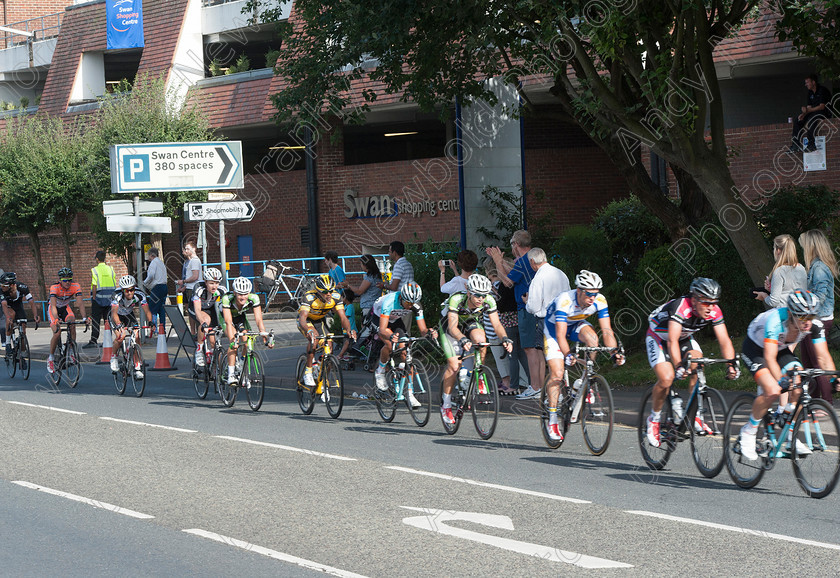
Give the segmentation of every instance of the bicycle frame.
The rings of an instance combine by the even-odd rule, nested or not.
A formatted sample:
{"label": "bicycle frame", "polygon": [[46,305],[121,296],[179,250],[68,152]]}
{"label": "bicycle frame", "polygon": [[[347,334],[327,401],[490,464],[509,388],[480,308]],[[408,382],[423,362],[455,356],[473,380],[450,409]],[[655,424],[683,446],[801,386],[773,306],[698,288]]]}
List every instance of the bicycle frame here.
{"label": "bicycle frame", "polygon": [[[266,298],[266,311],[271,303],[280,291],[281,287],[291,302],[296,302],[300,298],[302,291],[303,281],[310,272],[305,269],[299,270],[281,263],[280,264],[281,269],[279,270],[273,286]],[[288,277],[297,279],[297,285],[293,292],[286,281],[286,271],[291,271]],[[298,278],[292,275],[300,275]]]}

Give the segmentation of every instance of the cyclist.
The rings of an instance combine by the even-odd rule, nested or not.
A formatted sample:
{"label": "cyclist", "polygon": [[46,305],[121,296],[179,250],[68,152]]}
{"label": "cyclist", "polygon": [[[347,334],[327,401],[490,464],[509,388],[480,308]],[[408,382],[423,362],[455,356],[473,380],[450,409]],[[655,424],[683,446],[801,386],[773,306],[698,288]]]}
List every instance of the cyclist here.
{"label": "cyclist", "polygon": [[[113,325],[114,339],[112,356],[110,362],[111,372],[116,373],[120,370],[116,354],[126,336],[129,327],[138,324],[134,312],[134,307],[138,305],[145,314],[148,325],[152,324],[152,315],[147,303],[145,294],[137,289],[137,280],[131,275],[124,275],[118,280],[119,289],[113,294],[111,306],[111,320]],[[140,359],[134,359],[135,379],[143,379],[143,370]],[[151,335],[154,327],[150,327],[147,335]]]}
{"label": "cyclist", "polygon": [[[385,369],[392,350],[392,345],[398,341],[400,336],[408,333],[411,320],[410,314],[414,313],[421,336],[425,337],[430,331],[433,338],[437,338],[437,331],[433,329],[428,329],[425,322],[423,309],[420,303],[422,296],[421,287],[415,282],[411,281],[404,284],[399,291],[392,292],[380,297],[374,302],[372,310],[374,316],[378,321],[378,333],[383,345],[378,366],[374,373],[376,387],[381,391],[387,391],[387,385],[385,375]],[[408,396],[410,404],[416,408],[422,405],[413,394],[413,390],[409,387]]]}
{"label": "cyclist", "polygon": [[[237,378],[235,374],[236,350],[238,344],[236,338],[237,329],[242,325],[247,330],[251,329],[246,316],[247,312],[253,312],[254,318],[259,331],[263,334],[263,341],[270,349],[275,345],[273,340],[269,341],[263,320],[260,297],[252,292],[253,285],[250,279],[240,276],[232,281],[232,291],[226,292],[221,299],[221,305],[223,317],[222,328],[225,332],[230,342],[228,353],[228,384],[232,386],[237,385]],[[247,338],[242,336],[242,342]]]}
{"label": "cyclist", "polygon": [[[227,289],[220,285],[222,278],[222,273],[218,268],[209,267],[204,270],[204,281],[197,283],[192,295],[192,311],[199,324],[198,331],[198,341],[195,358],[195,365],[202,368],[205,364],[205,356],[201,354],[206,335],[205,326],[214,328],[219,326],[218,308],[222,298],[227,293]],[[215,334],[210,334],[210,347],[215,348]]]}
{"label": "cyclist", "polygon": [[[83,320],[89,325],[90,321],[86,315],[85,303],[81,297],[81,288],[79,284],[73,282],[73,273],[70,268],[64,267],[58,271],[59,283],[52,285],[49,291],[49,306],[48,310],[50,325],[54,334],[51,339],[47,367],[49,373],[55,373],[54,360],[54,353],[60,338],[61,322],[70,322],[75,321],[75,316],[70,306],[72,300],[76,300]],[[75,325],[69,325],[70,338],[75,341],[76,337]]]}
{"label": "cyclist", "polygon": [[[596,313],[606,347],[618,348],[618,344],[612,328],[606,299],[600,291],[603,287],[603,282],[598,274],[582,269],[575,279],[576,289],[560,293],[548,307],[544,325],[544,349],[550,372],[547,393],[549,417],[549,435],[553,440],[562,441],[563,435],[558,421],[557,408],[562,401],[559,394],[565,367],[574,365],[576,361],[570,342],[581,342],[590,347],[598,347],[599,337],[593,327],[586,319]],[[624,364],[625,357],[617,352],[611,356],[618,365]]]}
{"label": "cyclist", "polygon": [[315,278],[313,288],[306,291],[301,299],[301,303],[299,307],[298,326],[299,331],[307,337],[307,363],[303,377],[305,386],[315,386],[312,366],[319,332],[316,328],[316,324],[320,327],[320,331],[325,334],[328,332],[325,323],[326,316],[333,312],[337,313],[344,332],[349,335],[351,339],[356,339],[356,331],[352,330],[345,312],[341,296],[337,293],[334,280],[328,274],[322,274]]}
{"label": "cyclist", "polygon": [[[25,336],[26,330],[26,315],[23,309],[23,301],[30,302],[32,317],[37,325],[40,321],[33,296],[27,285],[18,282],[14,272],[6,272],[0,278],[0,305],[6,318],[6,336],[12,336],[12,329],[15,319],[21,320],[21,331]],[[6,343],[6,357],[11,356],[11,338]]]}
{"label": "cyclist", "polygon": [[[667,302],[652,312],[649,317],[649,327],[645,340],[649,363],[657,376],[652,395],[652,411],[647,420],[647,440],[653,447],[660,447],[660,423],[661,411],[674,379],[683,379],[689,371],[683,360],[688,353],[694,358],[702,357],[702,351],[693,336],[702,328],[711,326],[720,345],[722,354],[728,359],[735,358],[735,351],[726,329],[722,312],[718,304],[721,293],[720,283],[708,278],[698,277],[692,281],[688,294]],[[736,379],[741,374],[737,361],[727,367],[727,379]],[[710,428],[697,416],[693,427],[700,433],[711,433]],[[698,379],[694,374],[690,381],[692,388]],[[681,419],[679,408],[675,408],[676,419]]]}
{"label": "cyclist", "polygon": [[[750,460],[757,460],[756,441],[757,428],[767,411],[792,384],[785,372],[804,367],[792,352],[799,342],[810,336],[816,352],[818,367],[825,370],[835,370],[835,365],[828,349],[823,322],[817,318],[819,298],[808,290],[796,290],[787,297],[787,307],[771,309],[759,315],[750,323],[742,348],[742,358],[749,369],[758,386],[758,395],[753,404],[749,423],[742,427],[739,440],[741,455]],[[785,411],[792,411],[799,396],[799,390],[794,390]],[[797,440],[797,454],[811,454],[809,447]]]}
{"label": "cyclist", "polygon": [[[439,340],[447,359],[447,366],[444,372],[442,386],[442,400],[441,413],[446,424],[454,424],[455,420],[451,410],[451,392],[461,364],[460,355],[469,351],[473,343],[486,342],[486,336],[483,328],[484,314],[488,314],[489,320],[508,354],[512,351],[512,340],[508,338],[506,332],[499,319],[495,300],[490,294],[493,286],[488,278],[479,274],[472,274],[467,281],[466,292],[453,294],[444,303],[444,318],[440,323],[445,324],[446,330],[441,330]],[[481,347],[482,357],[486,354],[486,347]]]}

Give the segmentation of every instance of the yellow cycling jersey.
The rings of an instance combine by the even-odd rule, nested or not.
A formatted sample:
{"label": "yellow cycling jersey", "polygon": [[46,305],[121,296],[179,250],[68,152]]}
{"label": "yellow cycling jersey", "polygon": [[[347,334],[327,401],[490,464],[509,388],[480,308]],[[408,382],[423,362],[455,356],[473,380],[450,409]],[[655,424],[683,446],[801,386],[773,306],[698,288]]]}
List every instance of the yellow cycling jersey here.
{"label": "yellow cycling jersey", "polygon": [[344,306],[340,296],[337,292],[333,292],[328,295],[324,302],[314,289],[305,292],[300,304],[299,311],[307,311],[307,316],[309,320],[317,321],[323,319],[328,314],[335,310],[344,310]]}

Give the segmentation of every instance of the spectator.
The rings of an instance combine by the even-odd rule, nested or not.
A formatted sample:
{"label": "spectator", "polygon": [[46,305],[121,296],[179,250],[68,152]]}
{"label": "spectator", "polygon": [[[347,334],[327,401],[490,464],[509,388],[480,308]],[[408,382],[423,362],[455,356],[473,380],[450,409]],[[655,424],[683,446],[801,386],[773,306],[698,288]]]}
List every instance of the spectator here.
{"label": "spectator", "polygon": [[92,325],[90,342],[83,347],[86,348],[95,347],[100,333],[100,323],[103,318],[107,319],[110,313],[112,297],[116,289],[117,281],[114,270],[111,266],[106,263],[106,251],[98,250],[95,255],[97,265],[91,269],[92,278],[91,293],[91,315]]}
{"label": "spectator", "polygon": [[195,285],[202,280],[201,270],[202,264],[196,253],[196,245],[192,242],[188,242],[184,244],[182,252],[185,258],[182,270],[182,278],[176,282],[179,292],[183,293],[183,302],[187,310],[192,334],[196,334],[197,324],[193,308],[188,305],[192,303],[192,295]]}
{"label": "spectator", "polygon": [[393,241],[389,246],[389,257],[394,264],[392,269],[391,282],[388,284],[380,283],[378,287],[392,291],[400,290],[404,284],[414,281],[414,272],[413,267],[409,261],[404,257],[405,251],[404,243],[400,241]]}
{"label": "spectator", "polygon": [[499,278],[497,269],[492,259],[488,257],[484,262],[486,276],[492,281],[494,294],[496,298],[500,322],[513,342],[513,348],[511,354],[502,358],[502,347],[497,336],[490,348],[496,360],[496,364],[501,380],[499,392],[502,396],[518,394],[519,376],[520,372],[519,363],[521,358],[522,363],[527,366],[527,359],[519,346],[516,303],[513,289],[504,285]]}
{"label": "spectator", "polygon": [[366,254],[361,257],[361,261],[365,271],[362,281],[358,286],[346,285],[357,295],[359,295],[360,302],[359,304],[363,317],[366,317],[372,308],[375,301],[382,293],[380,287],[382,284],[382,277],[375,258],[371,254]]}
{"label": "spectator", "polygon": [[[457,260],[458,266],[461,270],[459,275],[452,261],[446,260],[442,260],[438,262],[438,267],[440,271],[440,291],[447,295],[466,291],[467,281],[470,275],[474,273],[478,264],[478,257],[472,250],[463,250],[458,255]],[[452,270],[457,275],[447,282],[445,279],[445,267],[448,265]]]}
{"label": "spectator", "polygon": [[[825,333],[827,337],[833,324],[834,298],[834,279],[838,274],[837,264],[829,243],[824,234],[819,230],[809,230],[799,236],[799,243],[803,250],[805,263],[808,268],[807,281],[807,289],[816,295],[820,301],[818,315],[825,329]],[[832,403],[832,395],[831,378],[823,376],[813,381],[811,387],[813,395]],[[802,341],[801,358],[806,368],[818,368],[816,352],[812,341],[809,337]]]}
{"label": "spectator", "polygon": [[[528,259],[527,253],[531,248],[531,236],[526,230],[518,230],[513,235],[510,242],[513,254],[516,260],[512,268],[503,260],[503,255],[499,247],[490,247],[486,249],[487,254],[493,258],[502,281],[508,287],[513,287],[517,305],[518,325],[520,344],[528,359],[530,384],[523,393],[517,396],[518,399],[527,399],[538,398],[544,380],[545,362],[541,352],[537,348],[536,318],[526,310],[523,296],[527,294],[530,283],[534,276],[535,272]],[[542,331],[540,327],[539,339],[542,339]],[[536,382],[538,389],[534,388]]]}
{"label": "spectator", "polygon": [[756,299],[764,302],[768,308],[776,308],[786,306],[788,295],[798,289],[807,289],[807,273],[805,269],[798,261],[795,242],[791,235],[783,234],[774,238],[773,245],[775,263],[770,275],[765,280],[765,291],[756,292]]}
{"label": "spectator", "polygon": [[143,283],[147,290],[149,295],[148,302],[149,308],[152,314],[152,323],[155,325],[161,325],[165,330],[165,310],[164,306],[166,302],[168,293],[167,282],[167,273],[165,265],[159,256],[159,249],[156,247],[151,247],[146,256],[150,261],[147,271],[146,277]]}
{"label": "spectator", "polygon": [[[1,306],[0,309],[0,347],[5,350],[6,342],[6,335],[5,330],[6,322],[4,312]],[[5,272],[0,266],[0,278]]]}
{"label": "spectator", "polygon": [[536,272],[528,290],[526,302],[526,310],[537,318],[540,327],[544,326],[544,321],[547,309],[552,302],[559,294],[570,290],[569,280],[565,273],[547,262],[545,251],[539,248],[532,248],[527,254],[531,266]]}
{"label": "spectator", "polygon": [[[353,290],[349,288],[346,288],[343,295],[344,310],[350,324],[351,331],[358,333],[354,303],[356,296]],[[347,334],[340,352],[339,353],[339,359],[343,361],[349,361],[350,359],[347,353],[351,345],[355,341]]]}
{"label": "spectator", "polygon": [[[821,120],[831,117],[831,110],[827,107],[831,100],[831,93],[826,87],[819,85],[817,75],[811,74],[805,80],[805,85],[808,91],[806,105],[801,107],[801,112],[793,122],[792,143],[790,147],[791,152],[801,152],[804,148],[806,153],[816,151],[815,140],[815,128]],[[802,137],[807,136],[807,146],[803,147]]]}
{"label": "spectator", "polygon": [[334,251],[327,251],[324,255],[324,260],[329,270],[328,275],[332,278],[336,285],[337,290],[339,294],[343,294],[343,290],[347,287],[346,280],[346,275],[344,271],[338,264],[338,254]]}

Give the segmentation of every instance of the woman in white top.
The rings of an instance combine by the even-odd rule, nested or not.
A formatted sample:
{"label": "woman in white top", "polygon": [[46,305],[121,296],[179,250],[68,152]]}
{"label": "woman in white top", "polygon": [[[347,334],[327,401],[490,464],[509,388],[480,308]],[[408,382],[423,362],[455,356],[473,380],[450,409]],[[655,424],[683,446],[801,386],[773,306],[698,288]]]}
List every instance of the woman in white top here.
{"label": "woman in white top", "polygon": [[[452,261],[442,260],[438,262],[438,267],[440,271],[440,288],[441,292],[447,295],[466,291],[467,280],[476,270],[478,263],[478,257],[472,250],[464,250],[459,253],[457,259],[457,264],[461,271],[459,275]],[[457,275],[447,282],[444,274],[447,263],[455,274]]]}
{"label": "woman in white top", "polygon": [[765,281],[765,291],[756,293],[756,299],[764,302],[766,307],[771,308],[783,307],[786,303],[788,295],[798,289],[807,289],[808,283],[806,270],[798,261],[795,241],[790,235],[784,234],[774,238],[773,246],[775,263],[770,275]]}

